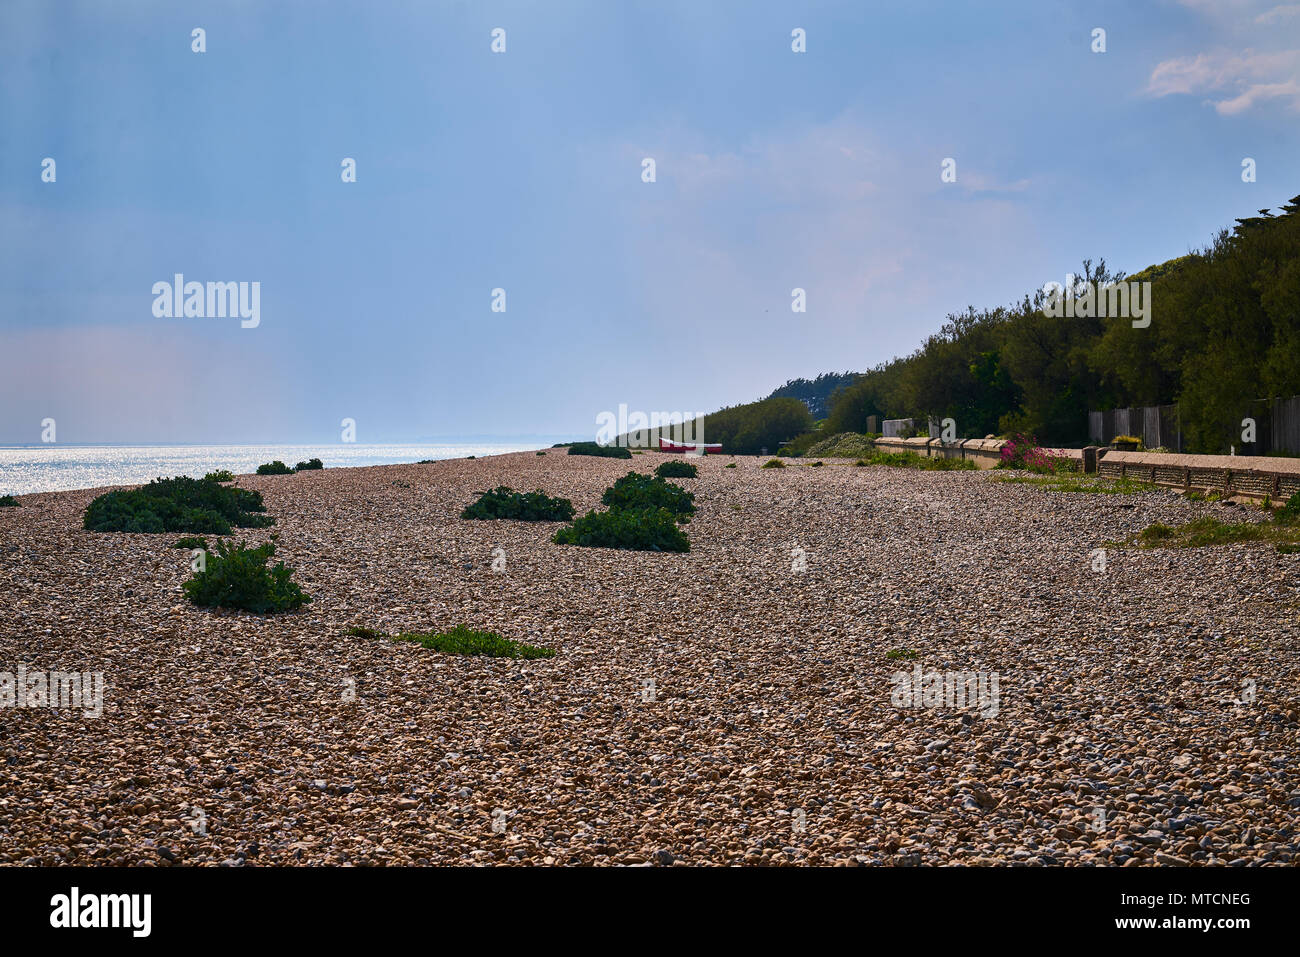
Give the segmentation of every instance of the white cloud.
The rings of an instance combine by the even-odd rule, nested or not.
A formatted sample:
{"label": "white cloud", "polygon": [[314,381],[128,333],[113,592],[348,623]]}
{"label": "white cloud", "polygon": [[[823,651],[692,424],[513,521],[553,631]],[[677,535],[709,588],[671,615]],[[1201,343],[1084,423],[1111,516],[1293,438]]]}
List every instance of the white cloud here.
{"label": "white cloud", "polygon": [[1208,101],[1222,116],[1240,113],[1265,100],[1281,99],[1293,109],[1300,110],[1300,49],[1263,53],[1247,50],[1241,53],[1206,53],[1163,61],[1154,68],[1149,79],[1146,92],[1156,98],[1176,94],[1209,95]]}
{"label": "white cloud", "polygon": [[1275,7],[1257,16],[1255,22],[1261,24],[1266,24],[1280,21],[1286,18],[1300,16],[1300,4],[1283,4]]}

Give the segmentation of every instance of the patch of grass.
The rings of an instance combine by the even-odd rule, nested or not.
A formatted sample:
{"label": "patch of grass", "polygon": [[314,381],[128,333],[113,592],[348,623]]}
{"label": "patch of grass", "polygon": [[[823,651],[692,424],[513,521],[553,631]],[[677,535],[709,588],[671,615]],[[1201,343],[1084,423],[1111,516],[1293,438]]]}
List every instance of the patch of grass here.
{"label": "patch of grass", "polygon": [[181,538],[174,543],[172,547],[178,549],[200,549],[207,550],[208,546],[205,537],[188,536]]}
{"label": "patch of grass", "polygon": [[14,496],[6,494],[8,495],[0,496],[0,507],[21,507],[19,503]]}
{"label": "patch of grass", "polygon": [[614,508],[603,512],[589,512],[570,525],[558,531],[552,540],[557,544],[645,551],[686,552],[690,550],[689,540],[678,527],[674,514],[664,509],[643,509],[627,510]]}
{"label": "patch of grass", "polygon": [[1300,554],[1300,543],[1279,543],[1276,547],[1277,552],[1280,554]]}
{"label": "patch of grass", "polygon": [[1012,484],[1022,484],[1038,487],[1053,492],[1068,492],[1088,494],[1125,495],[1158,490],[1159,486],[1123,478],[1112,480],[1088,477],[1075,473],[1062,473],[1054,475],[1019,475],[997,476],[992,480]]}
{"label": "patch of grass", "polygon": [[167,532],[226,535],[231,533],[232,527],[265,527],[274,523],[274,519],[261,513],[265,511],[260,493],[223,485],[208,479],[195,479],[181,476],[171,479],[158,479],[138,489],[105,493],[92,501],[85,512],[83,524],[87,530],[102,532],[162,533]]}
{"label": "patch of grass", "polygon": [[222,483],[233,482],[236,476],[229,470],[222,469],[210,472],[205,475],[206,480]]}
{"label": "patch of grass", "polygon": [[390,637],[387,633],[363,626],[353,626],[345,630],[344,634],[351,637],[358,637],[368,639],[376,639]]}
{"label": "patch of grass", "polygon": [[313,458],[305,461],[301,461],[294,467],[294,471],[298,472],[310,470],[320,470],[324,468],[322,460],[318,458]]}
{"label": "patch of grass", "polygon": [[282,461],[275,460],[271,462],[259,465],[256,471],[256,475],[277,475],[292,474],[293,470]]}
{"label": "patch of grass", "polygon": [[425,648],[447,654],[504,658],[537,659],[554,657],[557,653],[552,649],[535,646],[508,639],[495,632],[473,630],[464,625],[459,625],[449,631],[437,634],[427,633],[405,633],[395,636],[394,640],[417,643]]}
{"label": "patch of grass", "polygon": [[589,456],[631,459],[633,454],[627,447],[599,445],[595,442],[579,442],[568,446],[568,455],[585,455]]}
{"label": "patch of grass", "polygon": [[281,562],[268,569],[267,562],[274,555],[276,546],[270,542],[252,548],[241,542],[232,547],[219,540],[214,551],[208,554],[204,568],[181,586],[190,601],[198,606],[234,608],[260,614],[290,611],[312,601],[292,579],[292,571]]}
{"label": "patch of grass", "polygon": [[1291,496],[1285,504],[1274,512],[1273,521],[1279,525],[1293,525],[1300,524],[1300,492]]}
{"label": "patch of grass", "polygon": [[542,450],[538,450],[536,453],[537,456],[544,456],[547,454],[546,451]]}
{"label": "patch of grass", "polygon": [[876,451],[872,437],[862,433],[847,432],[840,433],[813,445],[807,450],[807,454],[814,457],[853,458],[868,457]]}
{"label": "patch of grass", "polygon": [[1151,544],[1166,541],[1174,537],[1176,533],[1172,527],[1159,523],[1155,523],[1140,532],[1138,536],[1139,540],[1144,543]]}
{"label": "patch of grass", "polygon": [[461,519],[478,519],[491,520],[500,519],[522,521],[568,521],[574,517],[574,507],[569,500],[561,498],[551,498],[539,490],[527,493],[516,492],[507,487],[502,486],[481,494],[480,498],[461,512]]}
{"label": "patch of grass", "polygon": [[978,466],[972,460],[952,458],[922,456],[911,451],[895,452],[888,452],[874,449],[864,457],[868,464],[922,470],[945,471],[964,471],[977,470]]}
{"label": "patch of grass", "polygon": [[912,649],[896,648],[888,651],[885,656],[887,659],[894,660],[902,659],[909,660],[914,660],[920,657],[919,651]]}
{"label": "patch of grass", "polygon": [[1225,523],[1207,515],[1175,527],[1157,523],[1148,527],[1130,538],[1129,543],[1149,548],[1160,547],[1194,548],[1254,542],[1275,542],[1280,546],[1300,544],[1300,527],[1274,522]]}
{"label": "patch of grass", "polygon": [[602,503],[612,509],[630,510],[665,510],[677,516],[689,516],[695,513],[694,494],[673,483],[667,482],[663,479],[629,471],[602,495]]}
{"label": "patch of grass", "polygon": [[760,467],[766,469],[782,468],[786,467],[785,463],[781,460],[776,458],[771,458]]}
{"label": "patch of grass", "polygon": [[864,467],[870,465],[866,460],[859,458],[852,464],[856,467]]}
{"label": "patch of grass", "polygon": [[655,476],[662,478],[695,478],[699,475],[697,465],[680,460],[669,460],[659,465],[655,470]]}
{"label": "patch of grass", "polygon": [[723,467],[727,469],[732,469],[737,468],[737,467],[736,463],[730,463],[726,465]]}

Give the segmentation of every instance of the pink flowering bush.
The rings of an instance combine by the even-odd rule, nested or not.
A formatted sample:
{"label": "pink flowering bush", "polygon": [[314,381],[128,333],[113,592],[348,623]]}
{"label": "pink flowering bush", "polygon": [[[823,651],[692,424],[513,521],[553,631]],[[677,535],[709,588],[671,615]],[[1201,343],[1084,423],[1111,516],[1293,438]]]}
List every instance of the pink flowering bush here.
{"label": "pink flowering bush", "polygon": [[1072,469],[1073,465],[1069,457],[1051,452],[1038,446],[1036,438],[1016,432],[1002,449],[999,467],[1010,469],[1022,469],[1041,474],[1054,474]]}

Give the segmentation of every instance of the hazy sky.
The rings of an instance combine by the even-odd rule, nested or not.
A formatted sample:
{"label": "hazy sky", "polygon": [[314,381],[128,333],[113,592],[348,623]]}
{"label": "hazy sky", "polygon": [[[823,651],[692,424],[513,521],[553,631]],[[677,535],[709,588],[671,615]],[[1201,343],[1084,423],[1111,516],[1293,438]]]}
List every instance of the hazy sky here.
{"label": "hazy sky", "polygon": [[[42,418],[55,418],[60,443],[337,441],[343,417],[355,419],[360,443],[461,435],[594,434],[597,413],[618,409],[704,411],[762,396],[790,377],[866,367],[911,350],[953,310],[1006,303],[1096,257],[1130,272],[1201,246],[1232,219],[1300,194],[1300,5],[1228,0],[952,3],[557,0],[550,2],[81,2],[5,0],[0,5],[0,443],[39,443]],[[189,281],[260,282],[260,326],[243,329],[238,318],[155,318],[153,285],[179,273]],[[792,288],[807,289],[807,313],[791,312]],[[1242,183],[1242,158],[1257,161],[1257,183]],[[343,158],[356,159],[357,182],[341,181]],[[956,160],[957,182],[941,183],[941,162]],[[192,52],[192,29],[206,30],[206,53]],[[644,157],[656,160],[657,182],[642,182]],[[491,52],[493,28],[505,29],[506,52]],[[793,29],[806,30],[806,53],[791,51]],[[506,312],[491,311],[493,288],[506,290]],[[1106,53],[1091,52],[1096,27],[1105,29]],[[55,182],[41,181],[44,158],[55,159]]]}

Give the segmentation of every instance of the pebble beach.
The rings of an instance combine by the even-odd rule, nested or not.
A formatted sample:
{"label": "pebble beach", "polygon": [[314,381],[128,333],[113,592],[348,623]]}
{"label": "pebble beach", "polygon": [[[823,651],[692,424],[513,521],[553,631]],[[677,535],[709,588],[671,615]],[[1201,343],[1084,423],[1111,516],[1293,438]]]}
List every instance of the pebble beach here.
{"label": "pebble beach", "polygon": [[[84,532],[81,514],[101,489],[27,495],[0,511],[0,671],[64,669],[104,673],[104,712],[0,708],[0,863],[14,865],[924,865],[1293,866],[1300,850],[1300,555],[1279,555],[1269,543],[1193,549],[1138,549],[1114,544],[1154,522],[1175,525],[1204,514],[1249,521],[1258,509],[1186,500],[1167,489],[1127,495],[1071,494],[1000,482],[998,472],[931,472],[790,459],[785,469],[760,469],[763,457],[698,458],[699,478],[674,480],[697,494],[688,554],[648,553],[551,544],[559,524],[459,519],[478,493],[500,485],[570,498],[581,515],[628,469],[647,471],[671,456],[646,452],[626,461],[552,451],[237,479],[262,493],[274,527],[236,531],[240,540],[275,543],[312,602],[299,612],[265,616],[195,607],[181,595],[191,555],[171,546],[179,536]],[[552,659],[464,658],[345,630],[443,631],[461,623],[557,651]],[[898,675],[916,673],[996,675],[996,708],[898,705]]]}

